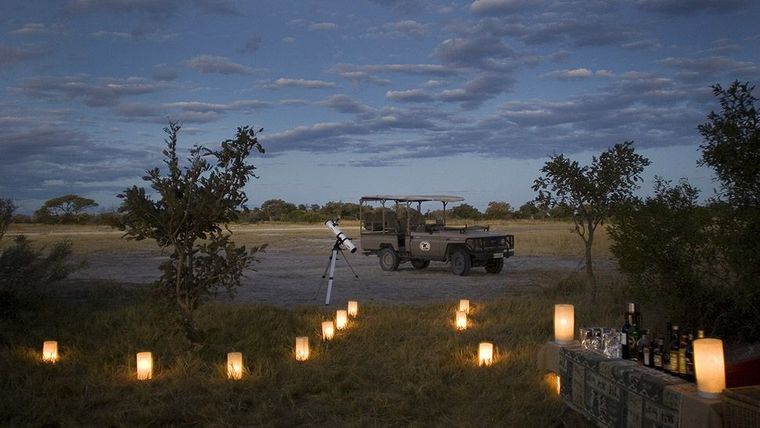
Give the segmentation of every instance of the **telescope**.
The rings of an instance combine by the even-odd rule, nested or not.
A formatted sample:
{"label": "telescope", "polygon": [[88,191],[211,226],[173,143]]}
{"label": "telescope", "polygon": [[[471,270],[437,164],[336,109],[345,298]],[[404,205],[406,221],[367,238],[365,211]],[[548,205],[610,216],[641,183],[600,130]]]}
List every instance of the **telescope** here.
{"label": "telescope", "polygon": [[[333,246],[330,258],[322,278],[324,279],[329,273],[329,277],[327,287],[327,292],[325,301],[325,305],[329,305],[334,277],[335,264],[338,257],[338,253],[345,249],[352,253],[356,252],[356,247],[352,242],[340,229],[337,224],[337,220],[329,219],[323,224],[336,236],[336,240]],[[358,280],[358,276],[346,258],[345,259],[355,276]]]}
{"label": "telescope", "polygon": [[339,245],[346,249],[351,253],[356,253],[356,246],[352,242],[341,230],[338,226],[336,220],[330,219],[324,223],[327,228],[336,235],[337,240]]}

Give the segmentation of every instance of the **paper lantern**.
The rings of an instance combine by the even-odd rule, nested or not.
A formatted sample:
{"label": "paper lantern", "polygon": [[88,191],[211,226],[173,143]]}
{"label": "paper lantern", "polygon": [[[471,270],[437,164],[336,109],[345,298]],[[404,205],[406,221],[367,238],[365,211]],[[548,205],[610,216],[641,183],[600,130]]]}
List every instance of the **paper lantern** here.
{"label": "paper lantern", "polygon": [[231,352],[227,354],[227,375],[228,379],[234,380],[238,380],[242,379],[244,367],[243,362],[243,357],[241,352]]}
{"label": "paper lantern", "polygon": [[321,325],[322,329],[322,337],[324,341],[328,341],[332,340],[334,336],[335,330],[334,322],[332,321],[323,321]]}
{"label": "paper lantern", "polygon": [[335,322],[337,331],[338,330],[342,330],[346,328],[348,323],[348,315],[346,310],[337,310],[336,315],[336,322]]}
{"label": "paper lantern", "polygon": [[461,299],[459,302],[458,311],[463,311],[467,314],[469,314],[470,310],[469,300],[465,299]]}
{"label": "paper lantern", "polygon": [[561,380],[559,375],[553,372],[549,372],[544,376],[544,380],[547,384],[551,392],[557,395],[560,395],[561,389]]}
{"label": "paper lantern", "polygon": [[295,348],[295,357],[296,361],[306,361],[309,357],[309,352],[310,354],[309,348],[308,337],[296,337]]}
{"label": "paper lantern", "polygon": [[42,354],[42,361],[49,363],[53,363],[57,362],[58,358],[58,348],[57,341],[44,341],[43,345]]}
{"label": "paper lantern", "polygon": [[569,304],[556,304],[554,312],[554,324],[555,342],[562,344],[567,344],[572,343],[574,336],[574,306]]}
{"label": "paper lantern", "polygon": [[698,394],[706,398],[717,398],[726,386],[724,354],[722,341],[718,339],[705,338],[693,341],[695,371],[697,383]]}
{"label": "paper lantern", "polygon": [[358,302],[356,301],[348,301],[347,311],[349,316],[353,317],[353,318],[357,317],[358,311]]}
{"label": "paper lantern", "polygon": [[456,313],[455,325],[457,330],[466,330],[467,326],[467,315],[465,311],[459,310]]}
{"label": "paper lantern", "polygon": [[137,371],[137,379],[143,381],[152,379],[153,365],[153,361],[151,352],[139,352],[136,357]]}
{"label": "paper lantern", "polygon": [[483,342],[479,344],[479,352],[478,356],[479,366],[491,366],[493,362],[493,344],[488,342]]}

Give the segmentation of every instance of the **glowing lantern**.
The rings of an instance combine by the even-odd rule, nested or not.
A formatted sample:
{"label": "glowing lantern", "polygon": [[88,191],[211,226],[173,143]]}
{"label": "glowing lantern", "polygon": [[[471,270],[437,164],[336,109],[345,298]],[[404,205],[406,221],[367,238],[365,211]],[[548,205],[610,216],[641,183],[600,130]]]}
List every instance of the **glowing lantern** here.
{"label": "glowing lantern", "polygon": [[470,304],[469,300],[465,299],[461,299],[459,302],[458,310],[461,311],[466,312],[464,313],[469,314],[470,310]]}
{"label": "glowing lantern", "polygon": [[694,362],[698,393],[701,396],[708,398],[717,398],[726,386],[725,375],[725,366],[722,340],[716,339],[706,338],[693,341],[694,355]]}
{"label": "glowing lantern", "polygon": [[557,395],[560,395],[561,387],[561,380],[559,375],[553,372],[549,372],[544,376],[544,380],[547,384],[552,392]]}
{"label": "glowing lantern", "polygon": [[57,362],[58,358],[58,348],[57,341],[44,341],[43,345],[42,354],[42,361],[49,363],[53,363]]}
{"label": "glowing lantern", "polygon": [[467,315],[465,311],[459,310],[456,313],[455,325],[457,330],[466,330],[467,326]]}
{"label": "glowing lantern", "polygon": [[296,337],[295,348],[295,357],[296,361],[306,361],[309,357],[310,352],[309,349],[308,337]]}
{"label": "glowing lantern", "polygon": [[554,324],[555,342],[562,344],[567,344],[572,343],[574,336],[574,306],[569,304],[556,304],[554,312]]}
{"label": "glowing lantern", "polygon": [[348,315],[346,310],[337,310],[336,315],[336,322],[335,322],[337,330],[342,330],[346,328],[348,323]]}
{"label": "glowing lantern", "polygon": [[348,315],[354,318],[357,317],[358,311],[358,302],[356,301],[348,301],[348,305],[347,309]]}
{"label": "glowing lantern", "polygon": [[332,321],[323,321],[321,325],[322,327],[322,336],[324,341],[329,341],[333,339],[335,331],[334,322]]}
{"label": "glowing lantern", "polygon": [[228,379],[234,380],[238,380],[242,379],[244,366],[243,365],[243,357],[241,352],[231,352],[227,354],[227,375]]}
{"label": "glowing lantern", "polygon": [[137,371],[137,380],[148,380],[152,379],[153,365],[153,361],[151,352],[139,352],[136,357]]}
{"label": "glowing lantern", "polygon": [[488,342],[483,342],[479,344],[479,353],[478,357],[479,361],[479,366],[491,366],[493,362],[493,344]]}

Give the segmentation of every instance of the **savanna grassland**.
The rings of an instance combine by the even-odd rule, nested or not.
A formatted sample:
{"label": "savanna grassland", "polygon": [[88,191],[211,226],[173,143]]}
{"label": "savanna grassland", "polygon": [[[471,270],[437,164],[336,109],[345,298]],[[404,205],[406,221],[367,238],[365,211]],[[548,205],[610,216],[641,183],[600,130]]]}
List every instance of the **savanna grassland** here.
{"label": "savanna grassland", "polygon": [[[561,302],[576,304],[576,326],[617,322],[622,295],[614,273],[602,273],[600,302],[591,306],[577,271],[572,269],[534,280],[545,283],[509,293],[509,270],[501,274],[506,285],[484,298],[474,298],[468,331],[456,332],[453,326],[455,298],[438,297],[428,302],[360,299],[359,317],[330,344],[320,341],[320,321],[332,318],[335,308],[318,304],[264,304],[248,298],[206,304],[199,310],[198,325],[204,337],[202,348],[189,350],[174,322],[174,313],[152,296],[150,287],[110,280],[74,279],[23,291],[19,305],[0,322],[0,424],[24,426],[156,426],[177,425],[224,426],[553,426],[565,423],[583,426],[584,422],[564,410],[535,367],[537,349],[552,336],[552,305]],[[117,230],[90,226],[60,226],[14,225],[9,234],[26,233],[36,244],[48,244],[64,238],[74,241],[74,256],[95,260],[101,253],[159,253],[151,242],[124,241]],[[491,228],[516,234],[518,255],[536,259],[581,258],[582,245],[566,223],[526,222],[493,223]],[[273,224],[234,226],[236,241],[255,245],[269,243],[268,252],[292,254],[293,260],[322,252],[327,231],[321,226]],[[140,382],[135,379],[135,352],[152,350],[156,364],[153,381]],[[226,352],[242,351],[248,371],[241,381],[228,381],[225,376]],[[43,340],[58,340],[62,359],[55,366],[42,363],[39,354]],[[497,356],[493,367],[477,367],[477,346],[480,341],[493,341]],[[300,363],[292,358],[295,336],[309,336],[311,359]],[[399,271],[394,279],[412,288],[421,277],[412,277],[413,271]],[[609,258],[607,235],[600,235],[596,249],[598,258]],[[425,274],[443,281],[453,276],[442,268]],[[374,260],[367,260],[366,272],[380,271]],[[267,278],[252,274],[251,288]],[[266,257],[256,268],[263,274],[268,268]],[[349,235],[356,235],[356,226],[342,225]],[[313,241],[319,244],[308,248],[302,243]],[[473,274],[472,282],[486,277]],[[323,269],[321,256],[316,270]]]}

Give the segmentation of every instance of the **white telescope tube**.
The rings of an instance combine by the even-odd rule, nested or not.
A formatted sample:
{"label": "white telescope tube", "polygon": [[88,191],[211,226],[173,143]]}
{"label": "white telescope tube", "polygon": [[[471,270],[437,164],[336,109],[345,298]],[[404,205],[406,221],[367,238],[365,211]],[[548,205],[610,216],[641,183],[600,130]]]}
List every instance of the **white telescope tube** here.
{"label": "white telescope tube", "polygon": [[351,253],[356,252],[356,246],[352,242],[340,229],[335,221],[330,219],[325,222],[325,226],[332,232],[335,234],[341,245]]}

